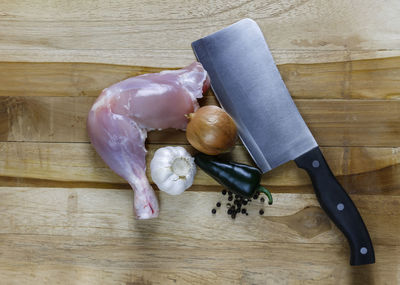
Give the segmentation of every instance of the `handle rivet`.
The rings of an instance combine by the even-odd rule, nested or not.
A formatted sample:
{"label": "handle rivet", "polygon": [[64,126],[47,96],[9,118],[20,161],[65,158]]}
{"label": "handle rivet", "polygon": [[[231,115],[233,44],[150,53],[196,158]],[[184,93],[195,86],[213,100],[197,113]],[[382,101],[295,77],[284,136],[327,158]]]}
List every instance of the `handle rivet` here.
{"label": "handle rivet", "polygon": [[360,253],[364,255],[367,254],[368,251],[366,247],[362,247],[360,250]]}
{"label": "handle rivet", "polygon": [[314,168],[318,168],[320,164],[318,160],[314,160],[312,163],[312,165]]}
{"label": "handle rivet", "polygon": [[339,211],[343,211],[344,207],[344,204],[343,203],[339,203],[338,205],[337,203],[337,210]]}

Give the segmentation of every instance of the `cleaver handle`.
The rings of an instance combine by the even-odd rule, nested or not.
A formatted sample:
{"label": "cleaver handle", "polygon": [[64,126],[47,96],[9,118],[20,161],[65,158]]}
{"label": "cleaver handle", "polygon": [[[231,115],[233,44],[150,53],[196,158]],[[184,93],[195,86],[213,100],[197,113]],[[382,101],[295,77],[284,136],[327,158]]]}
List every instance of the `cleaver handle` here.
{"label": "cleaver handle", "polygon": [[316,147],[294,160],[298,167],[306,170],[310,177],[318,200],[321,206],[330,218],[343,233],[346,237],[350,245],[351,254],[350,261],[350,265],[359,265],[375,263],[375,258],[373,246],[367,229],[354,203],[343,188],[336,179],[328,166],[320,149]]}

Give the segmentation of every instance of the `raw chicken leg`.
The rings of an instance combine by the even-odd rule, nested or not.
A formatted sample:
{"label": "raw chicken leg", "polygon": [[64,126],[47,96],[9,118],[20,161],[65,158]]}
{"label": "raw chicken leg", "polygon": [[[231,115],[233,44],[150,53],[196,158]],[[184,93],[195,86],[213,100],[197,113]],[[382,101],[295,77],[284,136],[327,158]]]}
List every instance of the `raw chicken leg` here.
{"label": "raw chicken leg", "polygon": [[88,131],[92,144],[98,153],[113,171],[128,181],[134,191],[134,205],[136,216],[140,219],[157,218],[159,210],[156,196],[146,176],[146,157],[145,140],[149,130],[170,128],[185,129],[187,124],[185,115],[195,111],[199,106],[196,99],[202,97],[202,93],[208,89],[210,85],[208,75],[199,62],[195,62],[183,69],[163,72],[155,74],[147,74],[127,79],[104,89],[90,110],[87,123]]}

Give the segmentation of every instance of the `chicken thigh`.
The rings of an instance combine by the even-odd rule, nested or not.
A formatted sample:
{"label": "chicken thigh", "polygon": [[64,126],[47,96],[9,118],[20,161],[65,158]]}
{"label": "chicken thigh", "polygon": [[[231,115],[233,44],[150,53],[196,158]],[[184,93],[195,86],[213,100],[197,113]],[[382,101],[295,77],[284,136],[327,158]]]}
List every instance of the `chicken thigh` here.
{"label": "chicken thigh", "polygon": [[146,219],[157,217],[159,212],[158,202],[154,192],[146,176],[146,155],[145,142],[147,135],[147,131],[164,129],[168,128],[185,129],[188,122],[185,115],[196,111],[199,107],[197,99],[202,97],[202,93],[208,89],[210,85],[208,74],[199,63],[195,62],[181,70],[168,70],[152,74],[146,74],[135,77],[129,78],[104,89],[93,105],[88,115],[87,126],[90,139],[92,144],[98,153],[110,168],[129,183],[134,191],[134,207],[137,218]]}

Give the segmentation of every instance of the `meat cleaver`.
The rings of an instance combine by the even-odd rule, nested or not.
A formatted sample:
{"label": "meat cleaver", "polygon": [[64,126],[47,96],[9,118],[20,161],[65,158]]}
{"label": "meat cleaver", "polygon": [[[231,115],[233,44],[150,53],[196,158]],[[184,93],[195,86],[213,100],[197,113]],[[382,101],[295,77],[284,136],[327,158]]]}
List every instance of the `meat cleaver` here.
{"label": "meat cleaver", "polygon": [[367,229],[355,205],[342,187],[335,178],[323,156],[314,138],[297,109],[286,87],[276,66],[259,26],[252,19],[245,19],[192,43],[192,47],[197,58],[208,72],[211,79],[211,86],[220,104],[232,117],[237,125],[240,137],[256,164],[264,173],[293,159],[298,167],[306,170],[310,177],[317,197],[320,204],[330,218],[343,233],[349,242],[351,251],[350,264],[355,265],[371,264],[375,262],[373,246]]}

